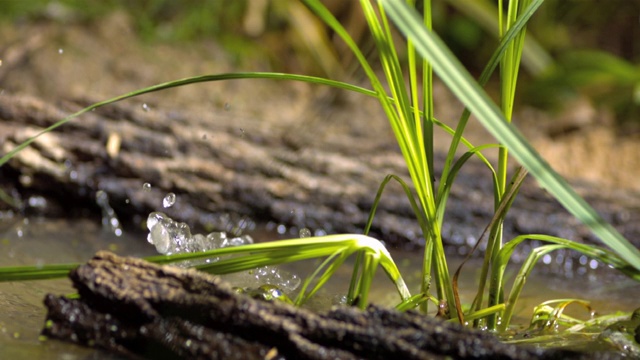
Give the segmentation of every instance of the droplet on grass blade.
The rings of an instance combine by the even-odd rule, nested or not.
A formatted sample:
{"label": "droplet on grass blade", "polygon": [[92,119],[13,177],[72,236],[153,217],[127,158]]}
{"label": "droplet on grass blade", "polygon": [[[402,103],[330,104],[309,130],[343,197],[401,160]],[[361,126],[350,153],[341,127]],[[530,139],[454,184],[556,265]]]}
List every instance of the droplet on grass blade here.
{"label": "droplet on grass blade", "polygon": [[151,190],[151,184],[149,183],[144,183],[142,187],[143,191],[148,192]]}
{"label": "droplet on grass blade", "polygon": [[148,242],[155,245],[157,251],[162,254],[168,254],[171,244],[171,236],[167,230],[167,228],[161,223],[159,222],[150,227],[150,232],[148,236]]}

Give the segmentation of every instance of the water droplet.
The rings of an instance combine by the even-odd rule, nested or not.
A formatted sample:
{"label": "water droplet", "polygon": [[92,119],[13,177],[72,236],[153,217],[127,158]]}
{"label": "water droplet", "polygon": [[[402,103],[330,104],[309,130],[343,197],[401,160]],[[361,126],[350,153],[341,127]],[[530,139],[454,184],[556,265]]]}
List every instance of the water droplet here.
{"label": "water droplet", "polygon": [[33,208],[45,209],[47,206],[47,201],[45,197],[35,195],[30,197],[29,196],[28,202],[29,206]]}
{"label": "water droplet", "polygon": [[63,54],[64,52],[65,51],[61,48],[59,48],[58,51],[59,54]]}
{"label": "water droplet", "polygon": [[317,229],[316,231],[315,229],[314,235],[317,236],[326,236],[327,234],[327,232],[323,229]]}
{"label": "water droplet", "polygon": [[200,234],[194,234],[192,240],[193,251],[203,251],[210,250],[207,248],[208,242],[207,244],[207,239],[204,235]]}
{"label": "water droplet", "polygon": [[176,195],[173,193],[169,193],[164,197],[163,202],[163,206],[164,208],[168,208],[174,205],[176,201]]}
{"label": "water droplet", "polygon": [[143,103],[142,106],[143,111],[148,112],[150,109],[150,107],[145,103]]}
{"label": "water droplet", "polygon": [[24,174],[19,177],[20,184],[26,187],[28,187],[32,185],[33,181],[32,177],[28,175],[24,175]]}
{"label": "water droplet", "polygon": [[167,254],[169,251],[171,243],[171,239],[170,235],[164,226],[159,224],[160,225],[153,226],[148,237],[148,241],[156,246],[157,251],[162,254]]}
{"label": "water droplet", "polygon": [[113,208],[109,205],[109,199],[107,193],[102,190],[96,191],[96,201],[97,205],[101,208],[102,212],[102,222],[104,230],[109,230],[117,236],[122,236],[122,228]]}
{"label": "water droplet", "polygon": [[311,235],[311,231],[307,228],[301,228],[299,232],[299,237],[302,238],[310,237]]}
{"label": "water droplet", "polygon": [[224,110],[226,111],[230,111],[231,107],[231,105],[230,104],[225,102],[224,105]]}
{"label": "water droplet", "polygon": [[149,183],[144,183],[142,187],[144,192],[150,192],[151,188],[151,184]]}

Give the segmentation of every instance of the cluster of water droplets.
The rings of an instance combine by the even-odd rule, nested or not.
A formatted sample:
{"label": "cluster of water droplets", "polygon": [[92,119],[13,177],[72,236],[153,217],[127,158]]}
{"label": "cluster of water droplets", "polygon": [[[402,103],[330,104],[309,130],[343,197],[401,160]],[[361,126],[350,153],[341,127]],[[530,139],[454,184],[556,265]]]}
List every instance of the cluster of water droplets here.
{"label": "cluster of water droplets", "polygon": [[264,266],[253,270],[229,274],[224,276],[225,280],[232,284],[240,284],[246,288],[258,288],[263,285],[268,284],[276,286],[279,289],[289,294],[297,289],[301,283],[301,279],[296,275],[283,270],[275,266]]}
{"label": "cluster of water droplets", "polygon": [[206,251],[225,247],[249,244],[253,243],[252,238],[248,235],[241,236],[232,238],[228,238],[225,232],[212,232],[206,235],[198,234],[191,235],[190,227],[185,223],[176,221],[165,214],[161,212],[152,212],[147,219],[147,227],[150,232],[147,239],[149,243],[153,244],[159,253],[168,255],[170,254]]}
{"label": "cluster of water droplets", "polygon": [[[148,242],[154,245],[159,253],[166,254],[188,253],[206,251],[228,247],[245,245],[253,243],[253,239],[248,235],[233,237],[227,237],[227,232],[212,232],[206,235],[200,234],[192,234],[189,226],[183,222],[176,221],[162,212],[152,212],[147,218],[147,226],[149,233],[147,238]],[[230,283],[241,284],[246,287],[256,288],[264,284],[274,285],[286,292],[290,292],[299,287],[301,280],[298,276],[291,274],[274,266],[266,266],[247,271],[224,276]],[[176,200],[175,194],[169,193],[163,200],[163,206],[167,208],[172,206]],[[192,266],[197,263],[190,261],[179,264],[183,266]],[[217,258],[203,260],[207,262],[217,261]],[[150,187],[145,184],[145,190]]]}

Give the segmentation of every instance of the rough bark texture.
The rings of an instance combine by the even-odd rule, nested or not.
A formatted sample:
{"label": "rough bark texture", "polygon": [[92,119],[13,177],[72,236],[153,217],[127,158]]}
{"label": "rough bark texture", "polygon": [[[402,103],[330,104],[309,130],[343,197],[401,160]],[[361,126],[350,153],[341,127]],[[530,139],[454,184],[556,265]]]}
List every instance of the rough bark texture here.
{"label": "rough bark texture", "polygon": [[[391,173],[405,176],[403,160],[393,143],[375,140],[375,131],[356,131],[367,124],[351,124],[343,129],[334,130],[331,136],[320,135],[312,130],[279,128],[277,124],[262,124],[259,119],[248,119],[220,112],[194,117],[175,112],[149,111],[125,103],[108,106],[87,114],[40,138],[0,169],[2,187],[21,195],[26,209],[66,215],[80,210],[84,216],[88,208],[96,212],[95,195],[97,190],[106,190],[116,211],[122,218],[140,219],[151,211],[163,210],[160,202],[167,192],[175,192],[179,198],[174,208],[165,210],[170,216],[193,225],[230,230],[238,227],[246,217],[255,221],[280,223],[289,226],[322,229],[330,233],[362,231],[373,202],[375,192],[385,175]],[[452,190],[443,235],[450,251],[464,253],[491,219],[493,202],[489,172],[478,162],[471,161],[463,169]],[[524,233],[546,233],[577,240],[594,241],[590,233],[530,180],[524,187],[507,219],[505,233],[507,238]],[[42,129],[87,104],[81,101],[50,104],[33,97],[4,95],[0,97],[0,141],[4,154]],[[392,244],[407,246],[419,244],[420,232],[404,192],[392,182],[385,190],[373,224],[372,234]],[[639,194],[625,193],[591,197],[590,201],[632,241],[640,242]],[[42,195],[49,201],[46,209],[29,207],[29,196]],[[121,144],[109,155],[106,145],[110,139],[120,139]],[[153,184],[150,192],[141,191],[144,182]],[[598,195],[597,189],[584,188],[587,194]],[[521,255],[529,252],[522,247]]]}
{"label": "rough bark texture", "polygon": [[[569,351],[549,351],[504,344],[489,334],[470,330],[457,325],[410,312],[406,313],[371,306],[365,311],[344,307],[336,308],[325,314],[318,314],[279,302],[264,302],[236,293],[219,278],[195,271],[151,264],[139,259],[119,257],[107,252],[99,252],[92,260],[73,271],[70,276],[80,295],[76,300],[48,295],[45,301],[48,311],[44,335],[106,349],[136,358],[243,359],[484,359],[543,359],[594,358],[594,354],[584,355]],[[600,358],[617,358],[617,354],[596,354]]]}

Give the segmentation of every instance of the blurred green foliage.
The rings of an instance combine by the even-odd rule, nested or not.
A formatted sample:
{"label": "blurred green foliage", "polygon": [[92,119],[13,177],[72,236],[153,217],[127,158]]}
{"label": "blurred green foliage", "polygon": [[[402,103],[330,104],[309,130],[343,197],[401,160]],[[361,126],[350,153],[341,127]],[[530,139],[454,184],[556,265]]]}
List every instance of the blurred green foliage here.
{"label": "blurred green foliage", "polygon": [[614,112],[619,123],[627,125],[640,123],[640,66],[603,51],[591,50],[575,50],[562,53],[554,65],[549,68],[543,75],[530,84],[527,90],[527,97],[530,102],[536,105],[547,108],[558,108],[563,104],[569,102],[578,95],[589,97],[596,105],[608,107]]}
{"label": "blurred green foliage", "polygon": [[63,22],[72,21],[90,22],[110,12],[119,9],[126,11],[131,15],[140,36],[146,40],[177,40],[184,41],[202,38],[240,34],[241,19],[247,9],[247,2],[242,0],[216,0],[212,1],[184,0],[179,1],[169,0],[138,0],[134,1],[118,0],[5,0],[0,2],[3,10],[0,15],[3,19],[22,20],[29,20],[50,19]]}
{"label": "blurred green foliage", "polygon": [[[318,24],[309,24],[308,18],[295,20],[302,13],[291,11],[291,4],[296,0],[135,0],[2,0],[0,4],[0,20],[18,22],[49,20],[64,22],[92,22],[110,12],[118,9],[128,12],[140,37],[146,41],[167,41],[186,42],[207,39],[215,40],[240,64],[257,59],[267,59],[272,70],[309,73],[314,75],[325,74],[330,66],[321,62],[338,62],[347,69],[351,67],[350,56],[327,29]],[[637,119],[639,114],[638,65],[640,61],[640,1],[620,0],[547,0],[530,23],[528,34],[541,45],[538,52],[544,58],[537,66],[529,66],[530,79],[524,78],[525,101],[541,106],[559,106],[571,96],[585,96],[593,99],[596,104],[612,108],[619,119]],[[440,0],[433,3],[434,28],[472,72],[479,72],[497,44],[495,22],[487,19],[495,15],[496,0]],[[338,12],[337,18],[344,23],[356,24],[349,30],[358,31],[357,27],[366,23],[354,21],[360,14],[354,12],[358,7],[344,5],[343,0],[323,0]],[[310,36],[310,31],[315,31],[320,39],[315,43],[303,44]],[[322,57],[312,53],[314,46],[334,47],[321,51]],[[365,48],[371,41],[365,37],[355,36]],[[300,23],[316,29],[302,31]],[[540,70],[541,66],[550,67],[544,71]],[[527,66],[526,51],[523,64]],[[333,59],[322,60],[333,55]]]}
{"label": "blurred green foliage", "polygon": [[640,125],[640,1],[614,0],[548,0],[528,26],[531,31],[546,49],[555,59],[555,63],[530,82],[524,94],[528,102],[549,109],[558,109],[574,98],[580,96],[590,99],[596,106],[608,108],[613,111],[619,124],[636,126]]}

